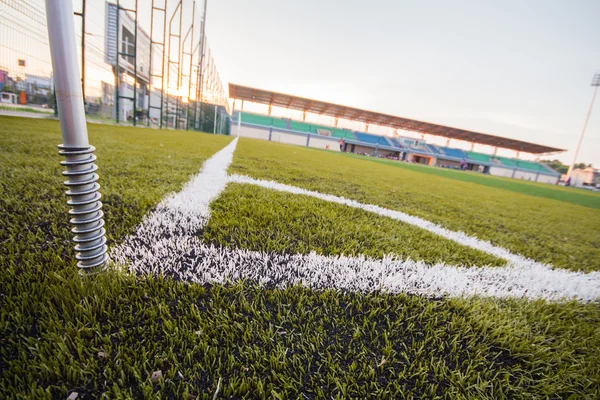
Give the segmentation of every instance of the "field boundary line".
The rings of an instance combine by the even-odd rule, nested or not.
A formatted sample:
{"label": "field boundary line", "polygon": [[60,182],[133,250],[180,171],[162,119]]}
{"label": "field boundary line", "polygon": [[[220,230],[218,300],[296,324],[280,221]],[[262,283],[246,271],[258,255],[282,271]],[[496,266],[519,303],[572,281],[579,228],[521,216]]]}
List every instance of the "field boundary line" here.
{"label": "field boundary line", "polygon": [[[507,298],[592,301],[600,298],[600,272],[587,274],[551,268],[460,232],[451,231],[425,220],[396,211],[282,184],[236,175],[226,175],[237,143],[235,139],[205,162],[200,172],[189,181],[180,192],[168,196],[150,213],[145,217],[135,232],[110,251],[114,263],[126,265],[130,273],[161,275],[184,281],[200,283],[227,283],[242,280],[252,281],[264,287],[286,287],[299,284],[315,289],[334,289],[342,291],[404,293],[431,296],[485,296]],[[252,184],[270,189],[310,196],[367,210],[424,228],[445,237],[449,236],[459,243],[469,243],[507,260],[507,267],[474,267],[454,266],[441,263],[430,265],[422,261],[404,260],[391,256],[375,259],[367,257],[327,256],[316,254],[277,254],[211,245],[202,242],[200,236],[210,217],[210,203],[222,193],[230,182]]]}

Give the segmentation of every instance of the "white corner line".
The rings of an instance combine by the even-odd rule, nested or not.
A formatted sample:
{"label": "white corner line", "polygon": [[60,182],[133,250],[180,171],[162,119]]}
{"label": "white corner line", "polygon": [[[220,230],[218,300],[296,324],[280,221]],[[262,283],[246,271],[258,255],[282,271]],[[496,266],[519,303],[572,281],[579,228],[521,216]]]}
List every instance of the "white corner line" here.
{"label": "white corner line", "polygon": [[[202,283],[227,283],[241,279],[251,281],[263,286],[285,287],[299,284],[316,289],[334,289],[367,293],[378,291],[424,295],[457,297],[472,296],[557,300],[574,299],[581,301],[592,301],[600,298],[600,272],[583,273],[551,268],[464,233],[451,231],[426,220],[400,212],[274,182],[260,180],[238,175],[228,176],[227,169],[231,163],[237,142],[237,138],[205,162],[200,172],[190,180],[180,192],[167,196],[121,244],[111,249],[111,260],[128,266],[131,273],[161,275],[184,281]],[[200,236],[210,216],[210,203],[222,193],[229,182],[255,185],[269,189],[309,196],[368,211],[416,226],[468,247],[474,248],[507,260],[507,267],[471,267],[453,266],[440,263],[432,265],[412,260],[402,260],[390,255],[377,260],[366,257],[324,256],[313,253],[291,255],[259,252],[211,245],[202,242]]]}

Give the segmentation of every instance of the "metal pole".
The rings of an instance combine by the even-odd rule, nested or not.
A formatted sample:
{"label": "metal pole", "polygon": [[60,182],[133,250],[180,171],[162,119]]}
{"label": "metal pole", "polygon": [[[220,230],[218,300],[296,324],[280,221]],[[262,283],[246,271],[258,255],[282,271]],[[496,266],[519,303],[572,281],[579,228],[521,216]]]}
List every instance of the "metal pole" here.
{"label": "metal pole", "polygon": [[[165,49],[166,33],[167,27],[166,20],[167,22],[166,2],[165,4],[165,8],[163,22],[163,48],[162,67],[161,88],[160,123],[160,129],[162,129],[163,123],[163,115],[165,84],[164,86],[165,81],[164,77]],[[167,96],[167,102],[168,100],[168,94]],[[167,108],[167,114],[168,112],[168,106]],[[168,81],[167,86],[168,88]]]}
{"label": "metal pole", "polygon": [[571,164],[569,167],[567,174],[567,181],[570,177],[573,169],[577,158],[584,135],[585,131],[587,127],[598,89],[598,86],[600,86],[600,73],[595,74],[592,82],[592,86],[596,86],[595,87],[591,102],[586,118],[581,135],[580,135],[575,153]]}
{"label": "metal pole", "polygon": [[241,127],[241,122],[242,114],[240,110],[238,113],[238,122],[237,131],[237,135],[239,138]]}
{"label": "metal pole", "polygon": [[186,118],[186,130],[189,130],[190,115],[191,97],[192,78],[193,62],[193,56],[195,50],[193,46],[194,31],[195,9],[195,0],[193,1],[192,16],[192,21],[190,31],[191,29],[190,48],[190,58],[189,69],[188,92],[188,102],[186,108],[187,113]]}
{"label": "metal pole", "polygon": [[214,122],[213,134],[214,133],[216,133],[217,117],[217,105],[215,105]]}
{"label": "metal pole", "polygon": [[204,75],[203,65],[204,65],[205,39],[205,30],[207,10],[207,0],[204,1],[204,6],[202,22],[202,29],[200,46],[199,59],[198,83],[197,92],[197,103],[200,107],[196,109],[200,112],[200,117],[196,119],[198,119],[198,130],[201,130],[202,124],[204,117],[204,108],[202,102],[202,95]]}
{"label": "metal pole", "polygon": [[73,208],[69,211],[73,228],[77,264],[81,272],[91,271],[97,267],[103,268],[108,261],[103,215],[98,182],[97,167],[94,163],[96,158],[93,152],[95,148],[89,144],[77,55],[77,47],[73,17],[72,0],[46,0],[46,14],[58,107],[60,107],[60,122],[63,144],[59,145],[59,153],[67,158],[60,164],[67,168],[62,174],[68,178],[65,184],[69,189],[66,193],[71,199],[66,203]]}
{"label": "metal pole", "polygon": [[[137,110],[136,111],[137,103],[137,82],[138,84],[137,75],[137,42],[138,20],[137,22],[138,16],[138,0],[135,0],[135,18],[134,31],[135,29],[134,36],[134,74],[133,97],[133,126],[136,126]],[[129,52],[129,49],[126,50]]]}
{"label": "metal pole", "polygon": [[120,41],[120,30],[118,29],[120,20],[120,4],[119,0],[117,0],[116,21],[117,32],[116,33],[116,64],[115,75],[116,79],[115,92],[116,116],[116,123],[119,124],[119,102],[120,72],[119,63],[120,51],[119,49],[121,44]]}

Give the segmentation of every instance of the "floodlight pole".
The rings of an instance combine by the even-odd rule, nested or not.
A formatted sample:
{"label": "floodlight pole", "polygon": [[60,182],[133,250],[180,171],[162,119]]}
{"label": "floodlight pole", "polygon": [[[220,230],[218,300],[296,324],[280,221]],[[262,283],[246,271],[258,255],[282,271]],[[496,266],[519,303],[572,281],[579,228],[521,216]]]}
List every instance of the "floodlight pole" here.
{"label": "floodlight pole", "polygon": [[69,189],[66,193],[71,199],[66,203],[72,207],[69,213],[73,229],[77,264],[81,272],[89,272],[105,267],[108,259],[102,207],[100,197],[97,170],[95,163],[94,147],[89,144],[87,132],[80,74],[77,57],[77,49],[71,0],[46,0],[46,12],[53,69],[53,77],[56,90],[57,106],[61,109],[59,113],[63,144],[59,145],[59,154],[67,158],[60,163],[67,168],[62,174],[68,178],[64,183]]}
{"label": "floodlight pole", "polygon": [[584,135],[586,129],[588,124],[591,113],[594,103],[597,92],[600,85],[600,71],[594,75],[591,85],[595,87],[591,102],[586,118],[581,135],[580,136],[572,162],[568,169],[567,176],[567,181],[570,177],[573,169],[577,158]]}

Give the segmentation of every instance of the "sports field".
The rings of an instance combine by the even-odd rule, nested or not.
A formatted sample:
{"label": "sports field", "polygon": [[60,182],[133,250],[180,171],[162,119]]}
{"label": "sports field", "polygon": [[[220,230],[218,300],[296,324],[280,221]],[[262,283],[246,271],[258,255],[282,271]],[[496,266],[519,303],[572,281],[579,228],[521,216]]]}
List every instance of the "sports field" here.
{"label": "sports field", "polygon": [[[252,140],[177,131],[161,131],[89,124],[90,142],[96,146],[111,254],[116,263],[99,276],[80,278],[75,267],[56,145],[61,141],[58,122],[0,116],[0,398],[64,398],[73,391],[87,397],[214,398],[436,398],[598,398],[600,394],[600,272],[600,195],[576,190],[333,153]],[[154,371],[162,371],[161,379],[151,380]]]}

